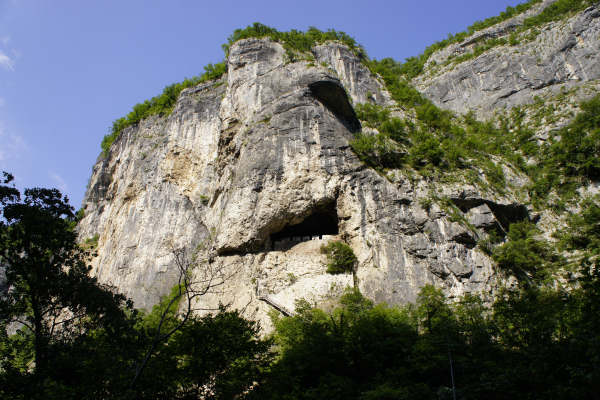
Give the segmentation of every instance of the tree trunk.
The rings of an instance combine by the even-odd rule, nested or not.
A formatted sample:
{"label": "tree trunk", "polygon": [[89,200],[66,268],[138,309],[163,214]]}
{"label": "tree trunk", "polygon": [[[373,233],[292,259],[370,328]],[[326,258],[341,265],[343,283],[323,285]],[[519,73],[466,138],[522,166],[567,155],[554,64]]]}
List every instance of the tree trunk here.
{"label": "tree trunk", "polygon": [[32,307],[34,323],[33,327],[34,329],[34,341],[35,375],[39,383],[43,380],[43,376],[47,370],[48,365],[47,350],[47,338],[44,331],[44,326],[42,314],[37,297],[33,295],[32,300]]}

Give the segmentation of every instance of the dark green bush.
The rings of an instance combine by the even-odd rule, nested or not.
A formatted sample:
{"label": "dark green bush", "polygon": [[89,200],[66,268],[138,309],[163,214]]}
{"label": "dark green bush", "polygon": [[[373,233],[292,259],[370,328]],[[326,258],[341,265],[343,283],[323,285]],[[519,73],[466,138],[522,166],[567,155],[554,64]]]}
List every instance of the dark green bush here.
{"label": "dark green bush", "polygon": [[546,241],[536,238],[540,233],[539,229],[534,224],[527,221],[515,223],[510,225],[506,243],[495,248],[493,252],[493,258],[498,264],[499,268],[518,278],[520,282],[526,285],[538,284],[543,282],[550,277],[554,269],[553,264],[560,260],[558,256],[549,245]]}
{"label": "dark green bush", "polygon": [[365,125],[369,127],[378,129],[381,124],[387,121],[390,117],[390,111],[383,107],[368,103],[356,105],[355,110],[358,119],[364,122],[364,126]]}
{"label": "dark green bush", "polygon": [[501,166],[488,159],[483,164],[484,172],[489,183],[500,192],[503,192],[506,186],[505,176],[503,170]]}
{"label": "dark green bush", "polygon": [[452,122],[453,116],[451,112],[447,110],[443,110],[429,102],[416,107],[416,115],[419,121],[423,122],[428,129],[433,130],[450,131],[452,127]]}
{"label": "dark green bush", "polygon": [[369,135],[359,133],[349,142],[352,149],[357,155],[359,159],[371,167],[379,171],[386,168],[398,168],[403,165],[404,153],[400,151],[399,146],[385,134]]}
{"label": "dark green bush", "polygon": [[341,42],[347,46],[356,54],[362,58],[366,58],[366,53],[362,47],[350,36],[344,32],[334,30],[322,31],[314,27],[310,27],[306,32],[296,30],[292,30],[288,32],[281,32],[274,28],[256,22],[243,29],[236,29],[233,34],[229,37],[227,43],[222,46],[227,55],[232,44],[239,40],[249,38],[260,38],[267,37],[274,41],[279,42],[287,49],[303,52],[310,52],[315,45],[328,41],[337,41]]}
{"label": "dark green bush", "polygon": [[502,241],[502,236],[495,230],[490,231],[485,238],[481,239],[477,242],[477,245],[486,255],[491,256],[496,245]]}
{"label": "dark green bush", "polygon": [[358,104],[355,109],[358,119],[362,121],[364,125],[376,129],[381,133],[389,137],[393,140],[399,143],[407,143],[408,140],[405,122],[398,118],[391,118],[389,109],[379,106],[367,103],[365,104]]}
{"label": "dark green bush", "polygon": [[500,291],[491,308],[484,305],[489,301],[480,295],[468,295],[450,300],[440,290],[428,285],[422,287],[415,304],[389,308],[384,304],[375,305],[355,291],[348,291],[337,308],[329,312],[303,304],[293,317],[274,319],[274,338],[281,355],[269,370],[266,381],[258,385],[249,398],[262,400],[277,399],[317,400],[322,399],[367,400],[452,399],[452,386],[456,391],[456,398],[468,400],[483,399],[593,399],[600,388],[600,375],[596,361],[600,352],[597,333],[600,329],[600,269],[590,267],[570,290],[532,287]]}
{"label": "dark green bush", "polygon": [[408,141],[407,133],[406,131],[404,122],[398,118],[391,118],[381,123],[378,129],[380,133],[387,135],[393,140],[399,143],[407,143]]}
{"label": "dark green bush", "polygon": [[360,133],[355,136],[355,137],[350,143],[351,149],[356,153],[360,160],[364,162],[368,165],[376,169],[380,167],[377,162],[376,151],[375,149],[377,141],[377,137],[374,135],[367,135]]}
{"label": "dark green bush", "polygon": [[337,274],[353,272],[357,259],[351,247],[340,241],[331,241],[326,245],[321,245],[321,253],[325,254],[327,258],[327,273],[333,274]]}
{"label": "dark green bush", "polygon": [[596,196],[596,199],[587,199],[580,204],[581,212],[569,216],[568,221],[568,229],[555,235],[560,239],[561,249],[570,251],[577,250],[582,250],[587,253],[591,257],[596,257],[600,255],[600,197]]}
{"label": "dark green bush", "polygon": [[463,169],[468,167],[468,163],[467,161],[468,157],[467,150],[462,146],[460,142],[455,140],[450,139],[446,139],[441,142],[441,147],[443,152],[444,158],[450,170],[459,169]]}
{"label": "dark green bush", "polygon": [[582,112],[566,127],[560,131],[560,140],[552,146],[551,151],[554,160],[564,171],[565,175],[576,176],[582,176],[594,180],[600,179],[600,94],[589,101],[581,103],[581,108]]}
{"label": "dark green bush", "polygon": [[436,166],[440,166],[444,158],[444,154],[439,141],[433,134],[425,132],[419,132],[414,141],[415,144],[409,149],[409,159],[412,166],[416,168],[419,168],[425,165],[430,164]]}
{"label": "dark green bush", "polygon": [[558,131],[559,140],[553,139],[550,144],[539,148],[537,152],[531,154],[537,162],[528,167],[527,171],[533,182],[529,190],[534,203],[539,206],[545,204],[550,194],[555,193],[560,197],[560,201],[550,205],[561,212],[566,206],[559,203],[567,203],[578,197],[577,188],[586,182],[600,180],[600,94],[593,98],[580,104],[581,112],[575,117],[571,123]]}
{"label": "dark green bush", "polygon": [[384,82],[393,99],[401,105],[413,107],[429,103],[429,100],[425,99],[416,89],[411,86],[403,76],[403,69],[401,64],[390,58],[386,58],[381,60],[371,60],[366,63],[372,73],[380,75]]}

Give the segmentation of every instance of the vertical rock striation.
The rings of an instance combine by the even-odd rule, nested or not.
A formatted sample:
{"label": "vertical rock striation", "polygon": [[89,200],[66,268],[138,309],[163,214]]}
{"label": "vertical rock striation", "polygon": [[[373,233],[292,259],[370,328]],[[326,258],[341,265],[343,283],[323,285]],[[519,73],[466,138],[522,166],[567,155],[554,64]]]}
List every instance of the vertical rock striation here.
{"label": "vertical rock striation", "polygon": [[[538,13],[554,1],[547,0],[527,13],[475,33],[460,43],[453,44],[431,56],[425,68],[425,72],[414,80],[414,85],[437,105],[461,113],[473,110],[481,116],[488,116],[499,108],[506,108],[531,103],[534,97],[558,93],[564,89],[588,84],[599,87],[600,74],[600,2],[565,20],[554,22],[516,34],[517,28],[521,27],[524,19]],[[475,47],[491,39],[505,39],[507,43],[492,48],[479,56],[456,64],[453,60],[473,51]],[[512,33],[514,42],[510,43]]]}
{"label": "vertical rock striation", "polygon": [[[390,94],[348,48],[332,41],[313,48],[315,63],[306,61],[288,62],[283,46],[268,39],[245,39],[231,45],[224,77],[183,91],[169,117],[153,117],[124,130],[106,155],[97,159],[84,201],[85,216],[78,226],[81,239],[99,235],[97,254],[92,263],[99,280],[113,284],[133,299],[137,307],[150,308],[177,283],[178,273],[173,250],[182,250],[197,263],[195,275],[218,270],[228,279],[198,301],[200,310],[226,303],[268,326],[267,314],[273,307],[291,313],[298,298],[321,303],[337,297],[346,287],[356,284],[368,298],[393,304],[414,301],[420,287],[429,282],[443,288],[451,296],[492,291],[497,283],[491,259],[475,245],[488,231],[505,231],[509,223],[529,218],[529,211],[514,194],[499,195],[485,192],[472,185],[434,182],[396,170],[384,177],[360,162],[348,145],[354,134],[362,128],[351,105],[368,102],[394,107]],[[570,79],[588,80],[598,79],[597,44],[598,10],[595,6],[558,27],[542,32],[542,38],[555,38],[540,52],[544,65],[532,67],[529,55],[519,57],[497,51],[416,81],[421,89],[437,104],[461,112],[473,107],[483,110],[524,101],[537,88]],[[320,247],[330,240],[343,240],[352,247],[359,260],[355,275],[327,275]],[[434,191],[450,201],[446,209],[428,200]],[[507,169],[506,174],[514,187],[524,183],[524,178]],[[574,38],[573,44],[557,45],[564,38]]]}

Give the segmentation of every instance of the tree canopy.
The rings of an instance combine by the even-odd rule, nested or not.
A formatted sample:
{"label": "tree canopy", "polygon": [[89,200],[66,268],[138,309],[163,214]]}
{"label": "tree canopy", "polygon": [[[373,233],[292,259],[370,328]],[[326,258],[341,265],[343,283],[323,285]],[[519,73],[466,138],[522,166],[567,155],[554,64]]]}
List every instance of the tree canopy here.
{"label": "tree canopy", "polygon": [[90,253],[78,244],[73,222],[75,216],[67,198],[55,189],[27,189],[21,194],[11,183],[12,175],[5,173],[0,185],[0,288],[0,397],[15,399],[183,399],[202,398],[229,399],[242,394],[250,388],[271,359],[270,342],[259,338],[259,324],[241,318],[240,312],[221,309],[214,315],[181,317],[179,303],[188,292],[176,289],[148,314],[134,309],[130,301],[110,287],[99,283],[91,274],[87,262]]}

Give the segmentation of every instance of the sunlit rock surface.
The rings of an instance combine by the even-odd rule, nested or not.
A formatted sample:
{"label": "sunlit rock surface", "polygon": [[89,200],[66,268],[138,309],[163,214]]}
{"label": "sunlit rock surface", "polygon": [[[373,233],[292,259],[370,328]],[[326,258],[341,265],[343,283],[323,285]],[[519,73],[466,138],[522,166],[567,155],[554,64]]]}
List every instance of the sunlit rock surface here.
{"label": "sunlit rock surface", "polygon": [[[504,232],[511,222],[533,218],[521,195],[509,193],[501,197],[466,183],[442,184],[394,170],[382,176],[360,162],[348,145],[354,133],[361,129],[352,105],[368,101],[393,107],[390,94],[349,49],[339,43],[326,43],[313,48],[315,61],[287,62],[283,46],[265,39],[246,39],[232,45],[227,62],[228,71],[224,78],[183,91],[173,112],[166,118],[153,117],[123,131],[106,156],[96,162],[84,201],[85,216],[79,225],[80,239],[99,235],[97,255],[91,262],[100,281],[111,283],[133,299],[137,307],[150,308],[177,283],[179,275],[173,252],[183,250],[188,260],[194,260],[196,278],[206,276],[206,271],[218,271],[226,281],[198,300],[197,309],[211,309],[222,303],[244,311],[244,315],[269,326],[268,312],[276,308],[293,312],[297,298],[322,305],[339,296],[346,287],[356,284],[366,296],[378,302],[397,304],[414,301],[420,287],[431,282],[453,297],[470,292],[492,293],[497,284],[492,260],[475,244],[490,231]],[[556,38],[539,52],[543,65],[538,65],[522,49],[521,58],[501,53],[499,49],[434,76],[426,75],[416,83],[436,104],[461,112],[473,107],[482,110],[529,101],[536,87],[561,81],[598,79],[598,9],[594,8],[540,33]],[[352,247],[359,261],[355,274],[328,275],[320,247],[330,240],[343,240]],[[508,182],[517,187],[526,183],[524,177],[505,169]],[[430,201],[432,192],[451,201],[451,210]],[[565,46],[557,44],[565,37]]]}

